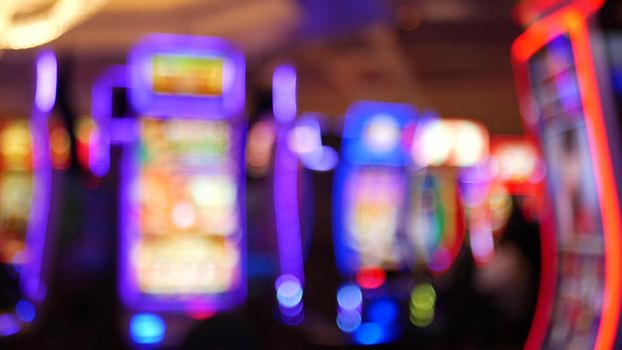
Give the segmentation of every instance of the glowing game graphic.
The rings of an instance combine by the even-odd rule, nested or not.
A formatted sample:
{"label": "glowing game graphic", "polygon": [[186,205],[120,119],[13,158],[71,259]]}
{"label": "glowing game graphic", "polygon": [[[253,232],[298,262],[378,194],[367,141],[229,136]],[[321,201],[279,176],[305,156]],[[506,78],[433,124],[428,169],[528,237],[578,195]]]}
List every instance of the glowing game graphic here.
{"label": "glowing game graphic", "polygon": [[347,241],[349,245],[359,252],[360,265],[365,266],[375,266],[393,270],[401,259],[401,252],[397,234],[400,228],[400,222],[403,210],[405,185],[404,180],[397,169],[378,167],[364,167],[352,175],[347,186],[346,194],[349,198],[347,217],[347,227],[350,234]]}
{"label": "glowing game graphic", "polygon": [[134,253],[139,286],[144,293],[157,294],[183,294],[216,293],[227,291],[239,283],[239,210],[237,206],[237,186],[236,181],[237,165],[230,158],[231,133],[229,124],[224,122],[200,120],[162,120],[142,118],[142,144],[140,149],[141,167],[139,183],[141,214],[141,240]]}
{"label": "glowing game graphic", "polygon": [[220,58],[211,58],[176,55],[155,55],[152,60],[153,70],[153,91],[158,94],[188,95],[203,96],[215,96],[222,95],[223,91],[223,69],[224,61]]}
{"label": "glowing game graphic", "polygon": [[16,120],[7,122],[0,122],[0,261],[4,264],[23,264],[28,254],[24,251],[28,224],[32,202],[33,187],[32,140],[28,120]]}
{"label": "glowing game graphic", "polygon": [[344,275],[363,277],[380,274],[384,276],[385,271],[396,271],[405,267],[405,255],[401,245],[403,241],[403,223],[406,205],[405,201],[407,190],[406,166],[409,158],[404,142],[403,132],[405,128],[413,123],[416,113],[409,105],[374,102],[357,102],[348,111],[344,128],[340,163],[337,169],[333,199],[335,231],[335,247],[338,266]]}
{"label": "glowing game graphic", "polygon": [[410,188],[410,210],[408,214],[406,231],[417,264],[423,264],[433,272],[439,273],[447,271],[458,253],[464,237],[463,209],[460,202],[458,182],[455,173],[444,169],[426,169],[419,172],[412,177]]}

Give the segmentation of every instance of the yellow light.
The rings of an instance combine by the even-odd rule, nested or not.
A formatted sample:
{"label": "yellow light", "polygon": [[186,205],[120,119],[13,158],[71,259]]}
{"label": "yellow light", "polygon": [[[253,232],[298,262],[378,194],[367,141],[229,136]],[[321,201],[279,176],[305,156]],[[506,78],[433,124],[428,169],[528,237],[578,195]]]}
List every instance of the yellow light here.
{"label": "yellow light", "polygon": [[0,153],[7,167],[14,170],[19,169],[21,170],[30,168],[31,164],[32,142],[29,127],[27,121],[16,121],[9,124],[6,127],[0,134]]}
{"label": "yellow light", "polygon": [[461,119],[439,119],[422,124],[414,138],[411,151],[413,159],[418,166],[452,166],[461,167],[472,166],[484,160],[488,155],[488,134],[486,129],[481,125],[472,121]]}
{"label": "yellow light", "polygon": [[108,0],[56,0],[49,9],[27,16],[18,17],[19,11],[31,4],[27,1],[19,0],[8,1],[4,0],[0,6],[0,48],[7,49],[24,49],[39,46],[58,38],[68,30],[92,15],[105,4]]}
{"label": "yellow light", "polygon": [[76,124],[76,136],[78,141],[86,145],[90,145],[97,140],[98,136],[98,130],[97,125],[93,119],[89,116],[83,116],[79,118]]}
{"label": "yellow light", "polygon": [[409,306],[409,316],[411,323],[418,327],[426,327],[431,324],[434,319],[436,298],[436,293],[432,285],[428,283],[421,283],[412,291]]}

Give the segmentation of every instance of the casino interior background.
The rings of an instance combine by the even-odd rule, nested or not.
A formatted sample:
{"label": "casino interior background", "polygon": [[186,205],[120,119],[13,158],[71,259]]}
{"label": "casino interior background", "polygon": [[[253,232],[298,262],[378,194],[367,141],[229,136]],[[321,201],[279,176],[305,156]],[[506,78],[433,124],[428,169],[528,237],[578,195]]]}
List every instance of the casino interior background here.
{"label": "casino interior background", "polygon": [[[349,276],[338,268],[335,217],[347,214],[336,209],[337,169],[295,173],[294,192],[301,192],[299,203],[304,270],[304,309],[289,319],[283,309],[278,279],[278,254],[282,254],[272,216],[279,215],[266,209],[273,200],[272,171],[252,164],[241,179],[242,227],[246,227],[246,270],[246,299],[230,308],[206,307],[179,321],[174,310],[149,309],[138,319],[127,316],[134,312],[119,296],[120,273],[129,259],[122,258],[120,226],[123,219],[124,150],[116,144],[110,147],[110,170],[98,177],[89,166],[90,145],[83,126],[92,114],[92,85],[111,65],[128,65],[128,54],[149,32],[219,37],[240,48],[246,63],[244,122],[249,122],[247,148],[255,127],[271,117],[275,69],[286,63],[296,69],[297,116],[312,115],[321,120],[321,142],[338,152],[346,147],[346,119],[357,109],[349,107],[358,101],[377,101],[413,105],[417,114],[475,121],[491,135],[520,136],[525,134],[512,58],[512,45],[525,29],[519,18],[517,0],[23,0],[0,3],[0,121],[36,115],[40,107],[33,107],[40,53],[52,48],[56,56],[58,71],[56,99],[50,115],[66,129],[68,139],[67,160],[53,171],[43,274],[49,288],[38,303],[19,301],[15,307],[7,304],[14,291],[0,291],[0,349],[130,349],[174,348],[193,349],[338,349],[342,348],[505,349],[560,348],[552,331],[546,347],[533,339],[537,299],[541,297],[541,229],[532,212],[541,207],[527,200],[514,198],[512,213],[506,213],[503,237],[495,238],[496,256],[481,267],[473,256],[474,235],[459,242],[452,266],[442,274],[405,268],[381,272],[382,287],[364,285],[379,278],[377,274]],[[85,14],[57,38],[32,48],[13,49],[23,44],[8,39],[13,28],[50,15],[60,2],[68,14]],[[577,305],[577,335],[567,348],[588,349],[600,326]],[[134,114],[127,91],[110,99],[114,110]],[[21,38],[27,43],[53,28],[35,26]],[[15,329],[13,318],[4,317],[14,309],[24,329]],[[359,297],[354,315],[340,313]],[[0,251],[6,243],[6,226],[0,226]],[[580,290],[601,290],[599,281]],[[0,185],[0,198],[12,190]],[[361,313],[361,305],[370,302],[369,312]],[[16,147],[3,138],[1,148]],[[5,207],[0,199],[0,223]],[[276,137],[272,128],[264,137]],[[420,315],[431,307],[431,316]],[[567,4],[582,1],[558,1]]]}

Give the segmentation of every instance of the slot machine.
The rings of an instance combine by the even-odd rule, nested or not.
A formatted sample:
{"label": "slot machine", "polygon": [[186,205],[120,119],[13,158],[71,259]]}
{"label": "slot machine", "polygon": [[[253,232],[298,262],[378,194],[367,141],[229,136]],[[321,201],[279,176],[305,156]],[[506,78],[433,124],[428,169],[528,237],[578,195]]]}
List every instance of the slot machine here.
{"label": "slot machine", "polygon": [[547,169],[541,223],[541,281],[536,311],[525,349],[583,348],[608,349],[620,347],[620,309],[622,282],[620,269],[622,265],[619,191],[620,151],[617,73],[620,61],[619,52],[620,36],[614,29],[620,25],[616,18],[618,1],[522,1],[517,12],[526,29],[513,43],[512,54],[519,101],[525,127],[538,149]]}
{"label": "slot machine", "polygon": [[[8,336],[25,331],[36,321],[47,297],[49,266],[52,241],[49,224],[53,210],[52,206],[58,195],[53,174],[53,159],[62,161],[56,165],[62,165],[66,158],[59,159],[57,154],[52,154],[50,135],[55,146],[62,137],[55,125],[48,124],[50,115],[55,103],[56,91],[57,65],[56,57],[52,51],[41,51],[36,58],[36,89],[30,119],[22,118],[1,118],[0,123],[0,336]],[[54,147],[54,150],[62,153],[62,147]]]}
{"label": "slot machine", "polygon": [[344,282],[337,292],[337,325],[344,333],[349,334],[355,343],[370,345],[390,342],[399,335],[399,300],[404,296],[396,294],[394,285],[407,267],[405,253],[403,249],[402,226],[406,201],[408,152],[404,146],[405,129],[415,122],[416,112],[411,105],[374,102],[358,102],[351,106],[346,113],[341,150],[340,162],[336,170],[333,191],[333,228],[336,263]]}
{"label": "slot machine", "polygon": [[244,115],[245,75],[244,57],[235,47],[220,39],[203,37],[154,34],[144,38],[130,52],[128,66],[129,100],[137,118],[127,124],[125,136],[115,131],[110,136],[126,139],[121,163],[120,192],[119,292],[125,308],[129,336],[135,345],[161,344],[176,345],[195,321],[234,308],[244,301],[246,294],[244,139],[246,127]]}
{"label": "slot machine", "polygon": [[[452,268],[462,253],[467,234],[473,255],[476,259],[490,254],[488,242],[492,237],[487,224],[487,212],[481,209],[481,193],[487,183],[479,181],[480,168],[488,156],[488,132],[482,124],[464,119],[440,119],[436,115],[428,113],[420,118],[413,130],[409,132],[407,147],[409,151],[408,176],[409,185],[405,231],[406,243],[409,268],[414,276],[408,307],[409,320],[415,328],[424,329],[433,328],[436,317],[438,300],[446,297],[446,287],[439,289],[437,282],[444,276],[451,274]],[[471,177],[479,180],[472,182]]]}
{"label": "slot machine", "polygon": [[[407,234],[411,248],[414,269],[428,271],[435,275],[441,275],[447,273],[454,263],[461,249],[468,229],[471,243],[485,242],[489,239],[486,229],[486,213],[479,209],[486,183],[482,181],[472,181],[472,179],[480,180],[481,168],[488,155],[488,132],[482,124],[467,119],[440,119],[436,117],[427,117],[420,120],[412,134],[410,172],[411,190],[407,226]],[[474,257],[483,256],[476,248]]]}

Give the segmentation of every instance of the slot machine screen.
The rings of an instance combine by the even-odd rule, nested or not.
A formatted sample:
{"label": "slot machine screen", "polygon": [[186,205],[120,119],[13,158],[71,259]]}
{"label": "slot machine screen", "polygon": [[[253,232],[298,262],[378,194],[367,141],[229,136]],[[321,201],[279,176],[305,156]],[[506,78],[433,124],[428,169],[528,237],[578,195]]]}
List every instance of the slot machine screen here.
{"label": "slot machine screen", "polygon": [[426,264],[432,269],[439,272],[447,269],[451,263],[457,247],[460,242],[461,229],[458,202],[458,184],[453,173],[445,174],[441,171],[423,171],[422,173],[416,174],[412,177],[410,209],[406,229],[416,262]]}
{"label": "slot machine screen", "polygon": [[138,288],[142,293],[154,295],[199,295],[224,293],[234,288],[240,283],[241,255],[241,211],[238,205],[238,166],[233,157],[233,132],[229,123],[222,121],[183,119],[158,119],[146,117],[141,119],[141,142],[139,151],[140,167],[137,183],[133,188],[138,192],[140,213],[139,223],[140,227],[139,239],[131,251]]}
{"label": "slot machine screen", "polygon": [[358,252],[361,267],[370,266],[381,267],[387,270],[398,269],[401,262],[401,252],[398,238],[404,201],[405,185],[402,172],[400,168],[388,166],[381,167],[367,166],[356,167],[346,186],[347,216],[348,245]]}
{"label": "slot machine screen", "polygon": [[26,247],[26,238],[33,194],[33,175],[32,142],[28,120],[14,120],[10,121],[0,122],[0,267],[0,277],[3,287],[0,296],[0,308],[6,308],[16,304],[19,297],[19,272],[28,259],[28,253]]}
{"label": "slot machine screen", "polygon": [[534,94],[541,140],[549,177],[549,189],[555,214],[559,257],[557,264],[557,293],[553,310],[553,321],[549,330],[547,342],[551,348],[590,348],[594,345],[601,314],[604,285],[604,241],[594,173],[589,148],[587,132],[570,38],[561,34],[535,54],[529,61],[532,89]]}
{"label": "slot machine screen", "polygon": [[224,60],[220,58],[199,57],[179,55],[166,54],[154,55],[152,59],[152,91],[157,94],[180,95],[204,97],[207,96],[220,96],[223,92]]}

